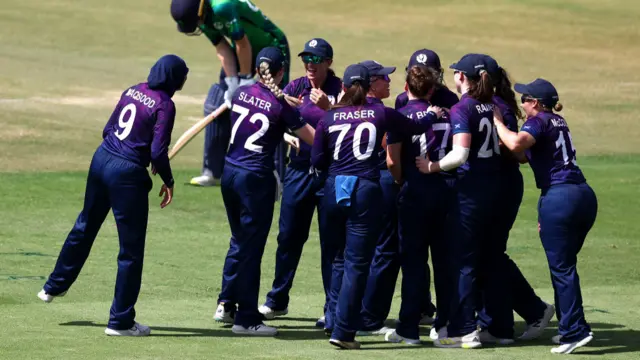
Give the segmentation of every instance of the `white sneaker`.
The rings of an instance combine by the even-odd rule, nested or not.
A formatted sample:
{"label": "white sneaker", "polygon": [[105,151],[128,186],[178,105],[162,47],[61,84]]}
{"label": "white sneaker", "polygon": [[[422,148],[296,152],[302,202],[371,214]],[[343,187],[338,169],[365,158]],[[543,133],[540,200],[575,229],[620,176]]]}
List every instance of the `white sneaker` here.
{"label": "white sneaker", "polygon": [[358,331],[356,332],[356,336],[384,336],[388,333],[396,330],[393,329],[385,326],[381,328],[376,330],[368,331]]}
{"label": "white sneaker", "polygon": [[430,335],[429,335],[432,340],[437,340],[440,338],[445,339],[443,338],[447,338],[447,327],[445,326],[440,329],[441,330],[436,330],[435,326],[431,328]]}
{"label": "white sneaker", "polygon": [[432,325],[435,319],[427,315],[424,315],[421,319],[419,323],[419,325]]}
{"label": "white sneaker", "polygon": [[277,329],[273,327],[270,327],[264,324],[260,324],[252,326],[246,327],[239,325],[233,325],[232,330],[234,334],[244,335],[259,336],[276,336],[278,333]]}
{"label": "white sneaker", "polygon": [[539,338],[548,326],[555,313],[555,308],[553,305],[545,303],[547,307],[545,309],[543,317],[539,320],[532,324],[528,325],[526,329],[523,334],[518,338],[521,340],[533,340]]}
{"label": "white sneaker", "polygon": [[400,335],[394,330],[385,334],[385,341],[393,343],[399,343],[403,342],[409,345],[421,345],[421,342],[419,338],[417,339],[413,339],[404,337]]}
{"label": "white sneaker", "polygon": [[361,346],[359,342],[354,340],[353,342],[342,341],[340,340],[334,339],[330,339],[330,344],[346,350],[355,350],[360,349]]}
{"label": "white sneaker", "polygon": [[325,328],[324,327],[326,323],[325,318],[325,316],[321,316],[317,321],[315,325],[315,327],[321,328]]}
{"label": "white sneaker", "polygon": [[105,334],[111,336],[147,336],[151,334],[151,330],[148,326],[142,325],[136,322],[135,322],[132,328],[125,330],[117,330],[109,328],[105,328]]}
{"label": "white sneaker", "polygon": [[[560,343],[561,335],[556,335],[552,337],[551,340],[554,344],[556,344],[560,345]],[[593,332],[589,332],[589,336],[593,336],[594,334]]]}
{"label": "white sneaker", "polygon": [[573,352],[574,350],[578,348],[586,345],[593,340],[593,337],[594,336],[590,335],[579,341],[572,343],[566,344],[562,344],[559,346],[551,349],[551,353],[560,354],[569,354]]}
{"label": "white sneaker", "polygon": [[232,312],[228,311],[225,311],[224,304],[225,303],[220,303],[217,308],[215,313],[213,317],[214,321],[218,322],[222,322],[228,324],[232,324],[234,320],[233,317]]}
{"label": "white sneaker", "polygon": [[202,176],[195,177],[191,179],[190,184],[193,185],[206,187],[209,186],[213,186],[220,185],[220,179],[212,176],[204,175],[200,175]]}
{"label": "white sneaker", "polygon": [[65,296],[67,292],[66,291],[58,295],[51,295],[47,293],[46,293],[44,289],[43,289],[37,294],[38,298],[39,298],[46,303],[50,303],[51,302],[57,297],[61,297]]}
{"label": "white sneaker", "polygon": [[478,330],[461,337],[452,337],[440,338],[434,341],[434,346],[441,348],[456,348],[473,349],[478,348],[482,346],[478,334]]}
{"label": "white sneaker", "polygon": [[501,345],[508,345],[512,344],[516,341],[515,340],[507,338],[498,338],[490,334],[488,330],[483,330],[478,333],[478,337],[479,337],[481,343],[487,343]]}
{"label": "white sneaker", "polygon": [[272,320],[276,317],[279,316],[283,316],[288,314],[288,308],[283,309],[285,310],[280,311],[276,311],[265,305],[263,305],[258,308],[259,312],[263,315],[266,320]]}

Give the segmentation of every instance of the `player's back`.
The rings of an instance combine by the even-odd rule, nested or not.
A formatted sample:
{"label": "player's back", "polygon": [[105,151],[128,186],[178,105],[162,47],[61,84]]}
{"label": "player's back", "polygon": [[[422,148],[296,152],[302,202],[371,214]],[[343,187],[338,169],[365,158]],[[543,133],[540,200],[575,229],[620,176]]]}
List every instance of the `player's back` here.
{"label": "player's back", "polygon": [[494,103],[483,103],[465,94],[455,106],[451,110],[451,122],[453,134],[464,133],[469,133],[472,137],[468,159],[462,166],[457,169],[459,173],[473,172],[476,173],[497,173],[500,169],[500,152],[498,138],[493,121],[493,117]]}
{"label": "player's back", "polygon": [[[148,83],[141,83],[130,87],[124,91],[109,120],[103,131],[103,147],[109,152],[117,156],[125,158],[142,166],[148,166],[151,159],[151,149],[154,138],[155,129],[158,116],[168,116],[172,118],[175,114],[175,107],[170,95],[163,91],[150,89]],[[169,126],[173,126],[172,120]]]}
{"label": "player's back", "polygon": [[297,111],[289,106],[283,98],[277,98],[262,82],[249,86],[240,88],[233,94],[231,121],[232,127],[230,141],[226,159],[230,163],[249,170],[260,171],[272,171],[274,167],[274,153],[277,146],[281,141],[286,128],[296,130],[304,125]]}

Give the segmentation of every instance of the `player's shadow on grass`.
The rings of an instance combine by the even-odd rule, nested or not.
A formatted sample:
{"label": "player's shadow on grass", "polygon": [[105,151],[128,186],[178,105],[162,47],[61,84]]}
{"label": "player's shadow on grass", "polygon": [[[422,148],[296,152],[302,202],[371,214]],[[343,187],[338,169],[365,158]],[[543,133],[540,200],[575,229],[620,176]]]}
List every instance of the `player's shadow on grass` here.
{"label": "player's shadow on grass", "polygon": [[[242,335],[238,335],[231,332],[231,326],[225,326],[221,328],[213,328],[209,329],[195,328],[170,327],[156,326],[150,325],[152,331],[150,336],[159,337],[242,337]],[[326,338],[322,330],[318,329],[315,331],[297,331],[301,329],[316,329],[312,326],[293,326],[283,325],[278,327],[279,331],[278,338],[285,340],[310,340],[320,338]],[[72,321],[65,323],[58,324],[61,326],[72,326],[95,327],[105,328],[107,324],[98,324],[91,321]]]}

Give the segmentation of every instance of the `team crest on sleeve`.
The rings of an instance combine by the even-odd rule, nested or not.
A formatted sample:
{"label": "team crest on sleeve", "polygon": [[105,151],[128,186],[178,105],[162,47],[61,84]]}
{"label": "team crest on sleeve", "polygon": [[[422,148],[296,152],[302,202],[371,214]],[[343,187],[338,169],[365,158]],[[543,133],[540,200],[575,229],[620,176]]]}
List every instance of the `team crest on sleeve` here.
{"label": "team crest on sleeve", "polygon": [[310,47],[315,48],[317,45],[317,40],[314,39],[310,41],[309,44]]}
{"label": "team crest on sleeve", "polygon": [[426,54],[420,54],[416,56],[416,61],[421,64],[426,65],[427,60],[428,58]]}

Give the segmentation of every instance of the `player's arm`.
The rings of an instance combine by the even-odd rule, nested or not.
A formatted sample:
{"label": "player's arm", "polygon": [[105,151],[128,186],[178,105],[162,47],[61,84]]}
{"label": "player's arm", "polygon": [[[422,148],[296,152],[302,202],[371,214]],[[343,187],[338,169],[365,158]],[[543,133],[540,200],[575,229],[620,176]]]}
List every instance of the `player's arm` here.
{"label": "player's arm", "polygon": [[[253,61],[253,56],[251,44],[241,22],[242,17],[240,12],[245,11],[251,14],[252,10],[243,10],[243,7],[235,1],[223,0],[219,0],[213,2],[213,10],[215,14],[225,19],[231,26],[229,31],[231,40],[235,43],[235,50],[240,68],[233,76],[237,75],[243,78],[249,78],[253,72],[251,68]],[[233,74],[227,73],[229,76]]]}
{"label": "player's arm", "polygon": [[324,121],[322,120],[318,122],[315,131],[315,136],[314,136],[311,154],[311,160],[313,167],[321,171],[327,170],[329,163],[329,153],[327,152],[328,148],[328,139],[324,130]]}
{"label": "player's arm", "polygon": [[238,73],[241,78],[246,78],[251,76],[252,70],[251,68],[252,64],[252,48],[247,35],[245,35],[238,40],[235,40],[236,48],[236,52],[240,66],[239,73]]}
{"label": "player's arm", "polygon": [[103,130],[103,135],[102,133],[103,140],[107,136],[109,132],[118,121],[118,117],[121,111],[121,106],[119,102],[118,104],[111,115],[105,126]]}
{"label": "player's arm", "polygon": [[238,70],[235,62],[235,58],[233,50],[225,38],[221,38],[216,47],[218,57],[221,63],[227,78],[236,78],[238,75]]}
{"label": "player's arm", "polygon": [[173,129],[175,117],[175,108],[172,102],[167,101],[161,104],[159,108],[156,112],[156,121],[154,129],[153,139],[151,145],[151,162],[155,172],[159,174],[167,188],[173,188],[174,184],[174,180],[168,156],[168,150],[171,140],[171,134]]}
{"label": "player's arm", "polygon": [[470,151],[472,137],[468,122],[469,115],[462,112],[465,110],[451,111],[451,122],[453,129],[453,137],[452,150],[448,153],[439,161],[433,162],[429,159],[428,154],[426,159],[419,157],[416,158],[416,165],[421,172],[426,173],[434,173],[452,170],[462,165],[467,161]]}
{"label": "player's arm", "polygon": [[389,140],[388,139],[387,152],[387,156],[386,160],[387,166],[396,183],[401,184],[403,183],[401,161],[402,142],[389,144]]}
{"label": "player's arm", "polygon": [[528,120],[523,126],[523,131],[515,132],[508,129],[504,122],[501,111],[497,108],[494,109],[494,123],[499,137],[503,144],[511,151],[517,153],[525,151],[535,144],[536,140],[535,137],[539,132],[539,130],[536,122],[532,120]]}

